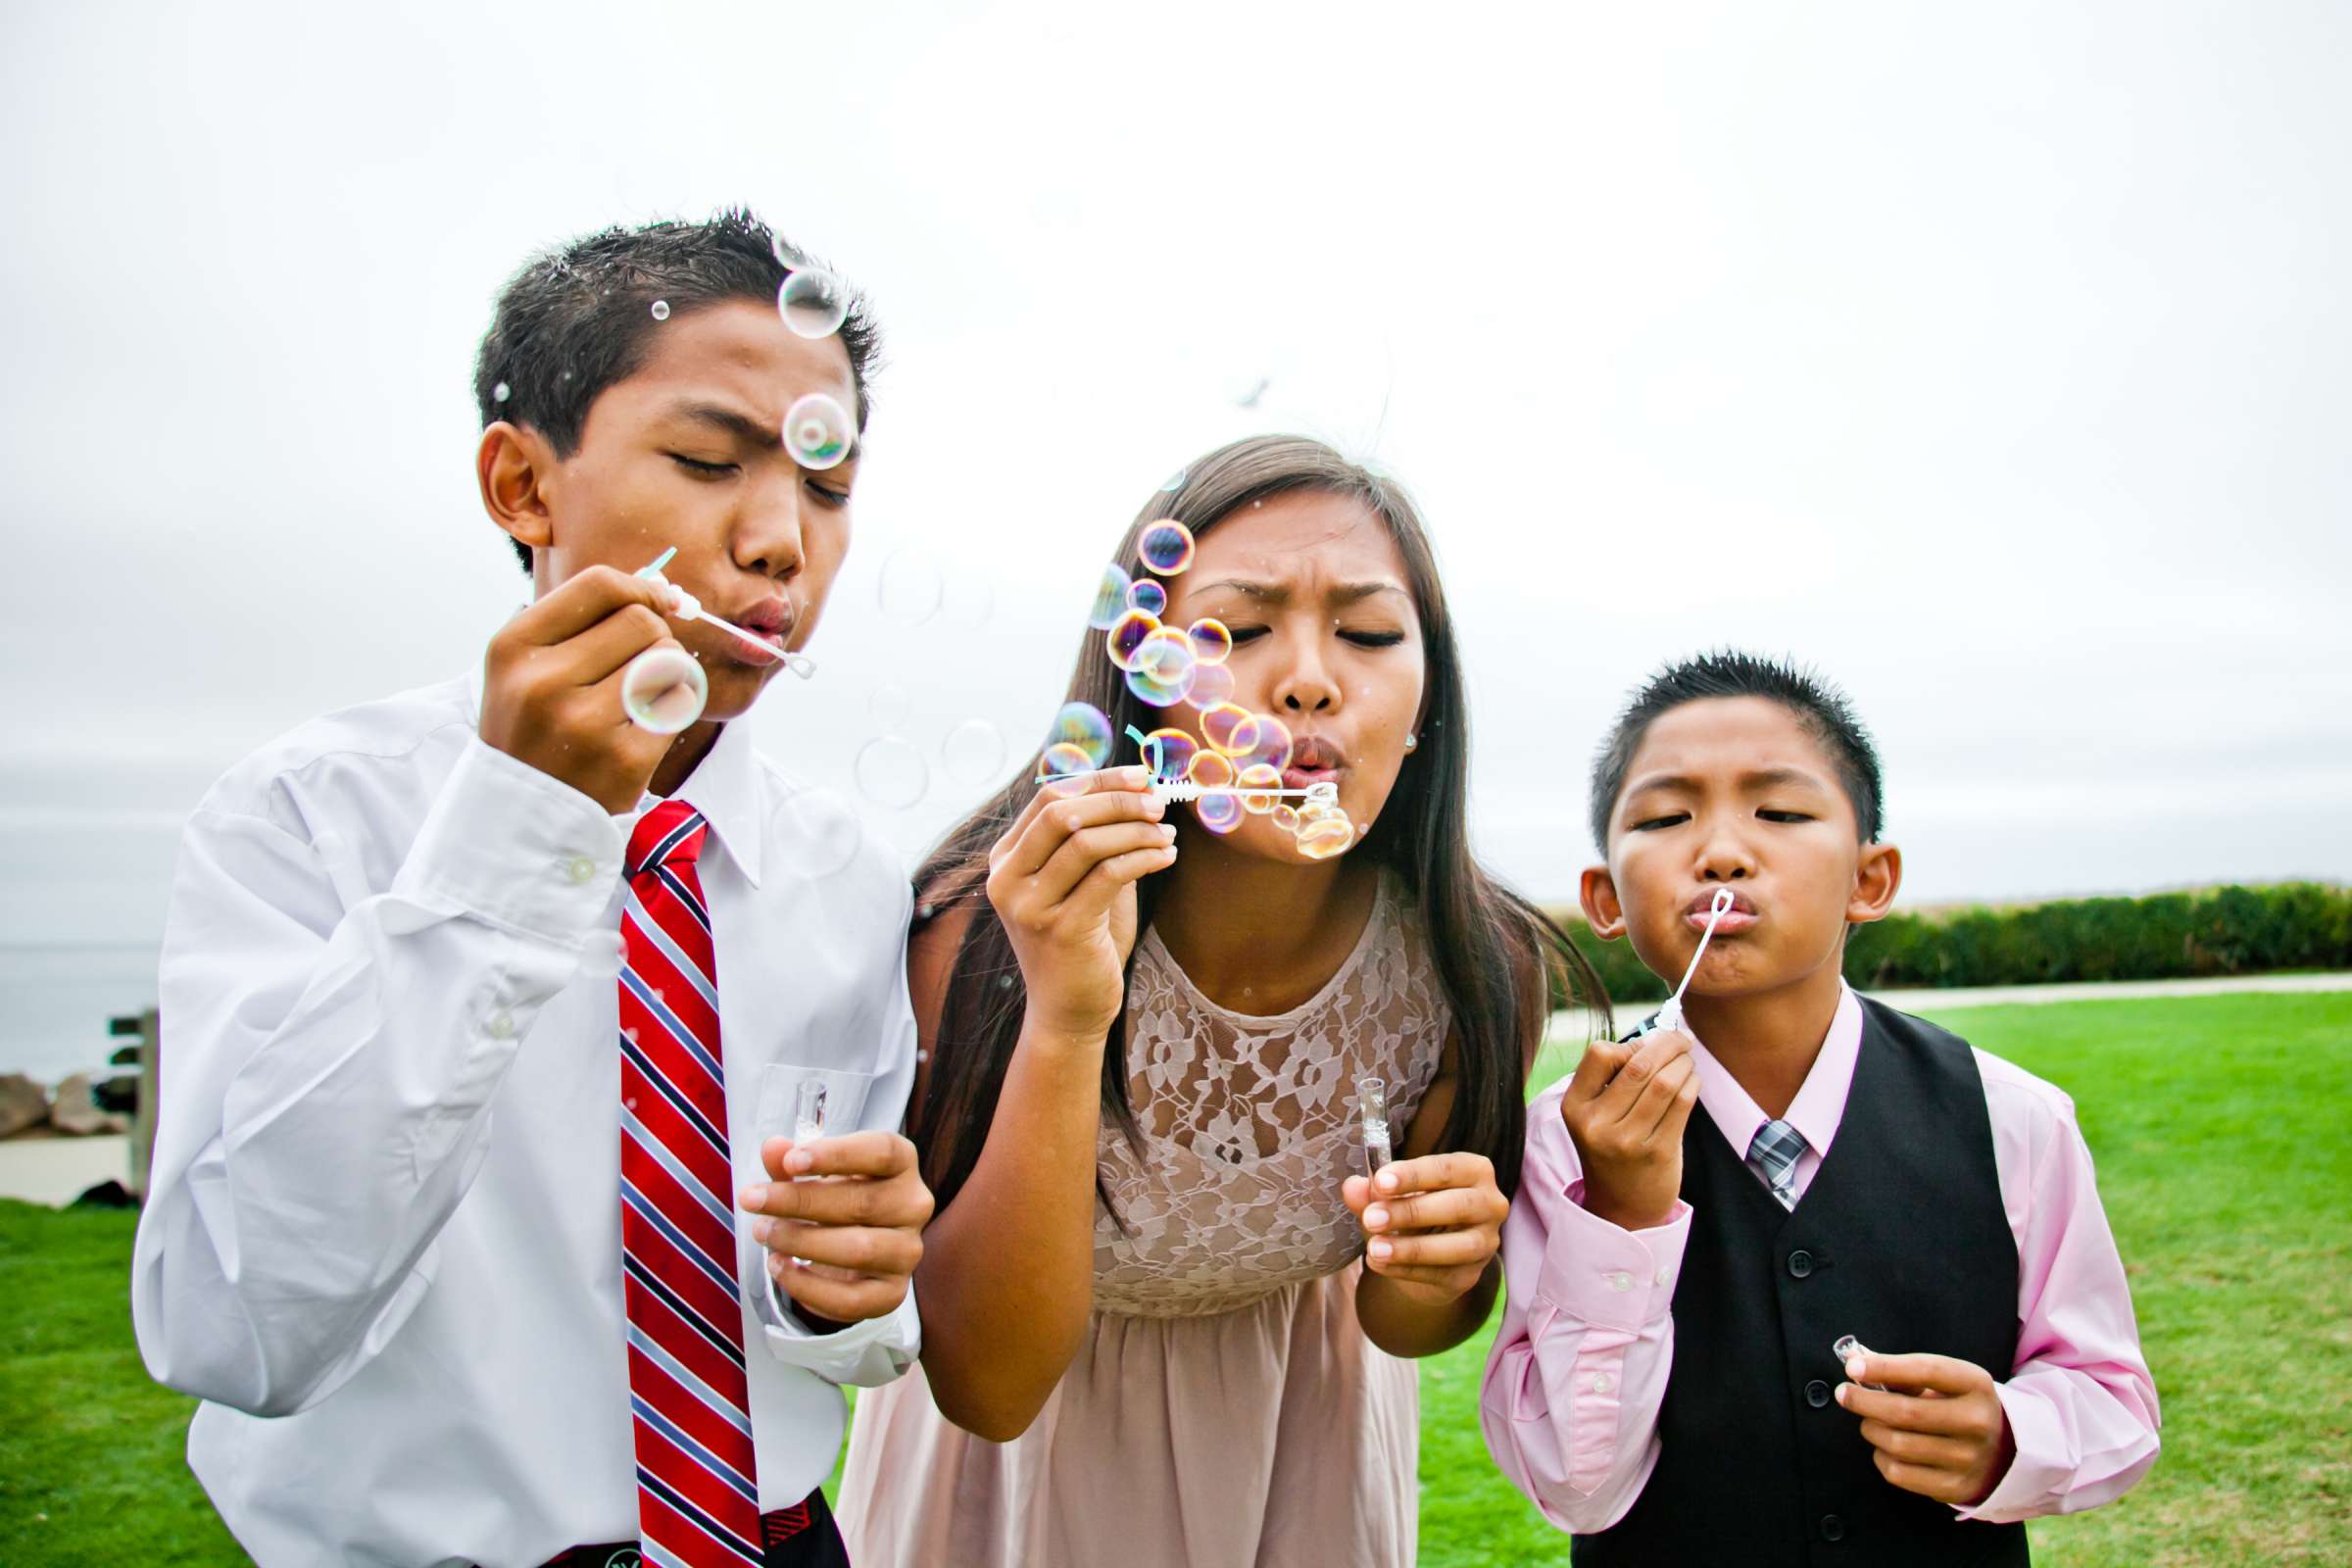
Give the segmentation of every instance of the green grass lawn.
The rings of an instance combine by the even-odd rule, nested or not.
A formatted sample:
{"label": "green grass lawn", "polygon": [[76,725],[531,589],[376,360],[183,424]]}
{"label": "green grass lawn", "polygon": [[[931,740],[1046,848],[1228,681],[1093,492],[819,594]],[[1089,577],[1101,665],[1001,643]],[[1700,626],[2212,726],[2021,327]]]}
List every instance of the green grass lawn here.
{"label": "green grass lawn", "polygon": [[[2075,1095],[2126,1259],[2166,1415],[2164,1458],[2141,1488],[2109,1509],[2033,1526],[2036,1559],[2064,1567],[2352,1562],[2352,1229],[2341,1216],[2352,1186],[2352,995],[2254,995],[1969,1010],[1943,1020],[1982,1046],[2057,1082]],[[241,1562],[183,1464],[184,1426],[191,1403],[147,1382],[134,1354],[123,1297],[132,1225],[127,1213],[46,1211],[0,1201],[0,1564]],[[1476,1425],[1477,1395],[1488,1336],[1425,1364],[1421,1562],[1439,1568],[1566,1562],[1565,1545],[1491,1466]]]}

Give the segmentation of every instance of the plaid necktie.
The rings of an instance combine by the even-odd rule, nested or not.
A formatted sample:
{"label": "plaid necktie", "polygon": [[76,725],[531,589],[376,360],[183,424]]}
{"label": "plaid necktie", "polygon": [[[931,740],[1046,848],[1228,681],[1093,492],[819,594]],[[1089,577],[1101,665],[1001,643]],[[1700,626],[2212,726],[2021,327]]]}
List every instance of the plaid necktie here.
{"label": "plaid necktie", "polygon": [[687,805],[668,800],[646,813],[631,835],[622,933],[626,957],[620,979],[622,1262],[641,1540],[646,1561],[698,1567],[761,1563],[762,1550],[736,1257],[733,1195],[710,921],[695,863],[709,834],[703,818]]}
{"label": "plaid necktie", "polygon": [[1773,1195],[1785,1208],[1793,1208],[1795,1198],[1792,1182],[1796,1163],[1808,1146],[1802,1135],[1786,1120],[1773,1119],[1760,1126],[1751,1141],[1745,1162],[1764,1177]]}

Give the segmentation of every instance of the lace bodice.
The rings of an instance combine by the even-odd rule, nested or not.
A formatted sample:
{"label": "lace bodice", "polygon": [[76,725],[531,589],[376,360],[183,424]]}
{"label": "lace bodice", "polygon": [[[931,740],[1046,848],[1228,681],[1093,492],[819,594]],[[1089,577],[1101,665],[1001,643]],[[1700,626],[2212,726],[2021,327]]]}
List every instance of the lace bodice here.
{"label": "lace bodice", "polygon": [[1388,1080],[1392,1120],[1398,1144],[1437,1070],[1451,1020],[1409,899],[1396,877],[1384,876],[1375,908],[1354,951],[1317,996],[1280,1015],[1252,1016],[1218,1006],[1193,986],[1152,931],[1142,937],[1131,972],[1126,1014],[1129,1094],[1144,1135],[1141,1154],[1106,1117],[1100,1141],[1100,1168],[1126,1231],[1100,1202],[1096,1221],[1095,1306],[1104,1312],[1152,1318],[1225,1312],[1289,1285],[1338,1272],[1361,1252],[1360,1233],[1339,1195],[1343,1179],[1363,1169],[1354,1080],[1367,1071]]}

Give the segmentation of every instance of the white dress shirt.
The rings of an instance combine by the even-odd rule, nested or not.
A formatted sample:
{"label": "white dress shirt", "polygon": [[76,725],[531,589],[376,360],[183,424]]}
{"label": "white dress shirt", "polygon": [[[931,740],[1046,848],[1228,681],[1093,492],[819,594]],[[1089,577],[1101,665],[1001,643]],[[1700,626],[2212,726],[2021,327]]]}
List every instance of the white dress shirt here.
{"label": "white dress shirt", "polygon": [[[635,1539],[637,1498],[621,1289],[616,975],[623,855],[632,822],[478,739],[478,680],[462,679],[315,719],[231,769],[191,817],[177,866],[161,971],[163,1103],[150,1191],[137,1235],[131,1297],[141,1354],[158,1380],[205,1399],[191,1426],[188,1460],[232,1531],[261,1564],[535,1565],[572,1544]],[[898,857],[840,808],[776,771],[730,725],[679,792],[710,824],[698,868],[713,918],[729,1131],[738,1185],[766,1179],[757,1152],[763,1137],[790,1133],[799,1083],[828,1084],[827,1131],[900,1126],[916,1060],[903,960],[910,892]],[[846,1417],[839,1384],[881,1384],[904,1372],[919,1348],[912,1292],[897,1314],[819,1335],[797,1321],[738,1214],[738,1257],[761,1510],[792,1505],[820,1484],[835,1462]]]}

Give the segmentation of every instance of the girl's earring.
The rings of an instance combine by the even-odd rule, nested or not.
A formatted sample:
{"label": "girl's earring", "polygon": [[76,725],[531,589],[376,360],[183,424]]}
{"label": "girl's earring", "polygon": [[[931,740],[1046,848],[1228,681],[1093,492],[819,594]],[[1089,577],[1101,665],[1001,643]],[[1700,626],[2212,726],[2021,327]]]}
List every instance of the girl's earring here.
{"label": "girl's earring", "polygon": [[1409,753],[1417,749],[1418,739],[1416,735],[1408,733],[1404,743],[1404,750]]}

